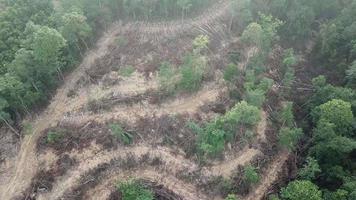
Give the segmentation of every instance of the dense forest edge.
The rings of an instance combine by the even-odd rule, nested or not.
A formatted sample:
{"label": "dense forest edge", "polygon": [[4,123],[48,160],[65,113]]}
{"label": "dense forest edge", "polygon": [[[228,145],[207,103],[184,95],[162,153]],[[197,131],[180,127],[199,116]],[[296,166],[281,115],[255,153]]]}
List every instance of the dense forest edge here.
{"label": "dense forest edge", "polygon": [[[209,128],[216,130],[225,129],[220,125],[228,122],[233,124],[234,111],[241,110],[252,114],[250,119],[245,119],[247,124],[256,124],[258,112],[257,107],[261,107],[272,84],[270,79],[257,77],[263,73],[265,63],[269,62],[268,57],[276,46],[283,46],[283,61],[277,73],[283,75],[278,85],[281,91],[278,98],[284,101],[284,106],[276,118],[279,125],[278,140],[281,146],[293,154],[295,159],[291,163],[297,167],[289,177],[284,177],[281,184],[272,189],[267,198],[271,200],[322,200],[356,200],[356,123],[355,119],[356,105],[356,0],[232,0],[230,29],[232,35],[239,36],[244,44],[259,47],[258,55],[254,57],[252,66],[241,79],[233,63],[225,68],[224,79],[238,85],[242,85],[247,94],[245,100],[214,122],[202,127],[193,123],[189,124],[191,129],[201,136],[198,150],[203,159],[218,153],[224,149],[226,137],[215,134],[213,139]],[[115,21],[144,21],[177,20],[183,22],[185,18],[192,17],[215,2],[208,0],[161,0],[157,1],[135,0],[63,0],[59,1],[43,0],[1,0],[0,8],[0,124],[13,132],[15,137],[21,138],[32,125],[21,122],[24,117],[43,108],[50,100],[52,95],[65,76],[78,65],[85,54],[94,45],[96,40]],[[137,190],[152,199],[152,195],[142,185],[135,182],[128,182],[117,186],[122,191]],[[197,51],[186,59],[194,60],[204,49],[209,38],[202,36],[196,39]],[[255,168],[246,169],[252,183],[259,179]],[[178,86],[189,90],[194,86],[194,80]],[[169,73],[169,66],[162,65],[160,71]],[[233,194],[227,196],[226,200],[232,200],[238,198]],[[185,74],[192,74],[187,68]]]}

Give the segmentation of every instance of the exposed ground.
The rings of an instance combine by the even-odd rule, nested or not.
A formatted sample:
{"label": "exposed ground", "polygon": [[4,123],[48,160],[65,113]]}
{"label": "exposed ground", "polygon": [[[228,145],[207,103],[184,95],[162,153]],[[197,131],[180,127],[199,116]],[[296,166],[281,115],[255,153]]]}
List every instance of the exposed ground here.
{"label": "exposed ground", "polygon": [[[221,78],[221,67],[228,63],[226,56],[232,43],[236,43],[227,29],[229,21],[229,2],[224,0],[217,3],[196,18],[184,21],[179,20],[166,23],[149,23],[139,22],[124,24],[115,24],[97,43],[96,47],[85,55],[81,65],[64,79],[64,83],[58,90],[47,109],[37,116],[29,120],[33,126],[33,133],[23,137],[18,155],[8,160],[0,167],[0,199],[109,199],[115,193],[115,184],[119,181],[136,178],[157,183],[163,185],[165,193],[187,200],[216,199],[223,199],[222,194],[210,192],[206,189],[218,176],[228,179],[235,176],[237,167],[248,165],[263,156],[271,154],[268,147],[271,110],[261,111],[261,120],[255,128],[256,135],[253,140],[243,144],[229,144],[221,160],[208,160],[203,166],[194,155],[190,155],[188,140],[193,136],[184,129],[184,123],[192,119],[201,123],[219,116],[221,104],[224,109],[228,109],[226,86]],[[191,42],[199,33],[209,35],[211,42],[209,49],[210,64],[216,72],[203,82],[203,87],[196,93],[178,93],[172,96],[161,96],[156,72],[160,62],[167,61],[179,65],[184,54],[192,49]],[[261,170],[262,181],[241,198],[248,200],[263,199],[273,183],[277,180],[282,166],[288,158],[288,153],[277,151]],[[134,143],[130,146],[125,146],[113,139],[106,125],[113,122],[123,124],[128,131],[135,130]],[[43,141],[50,129],[63,130],[74,134],[56,146],[47,145]],[[128,65],[133,66],[135,72],[127,77],[117,74],[117,69]],[[256,49],[245,50],[239,69],[244,69],[249,59]],[[91,108],[92,102],[104,99],[104,106]],[[124,44],[117,44],[118,37],[128,41]],[[180,122],[172,122],[173,117]],[[70,141],[76,136],[76,141]]]}

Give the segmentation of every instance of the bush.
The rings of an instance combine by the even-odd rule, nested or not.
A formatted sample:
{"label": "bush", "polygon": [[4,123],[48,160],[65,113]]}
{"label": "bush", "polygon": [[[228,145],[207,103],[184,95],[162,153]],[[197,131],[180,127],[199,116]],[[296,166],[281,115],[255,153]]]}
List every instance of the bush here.
{"label": "bush", "polygon": [[53,131],[49,131],[47,135],[47,143],[54,143],[60,141],[63,136],[63,134],[58,132]]}
{"label": "bush", "polygon": [[120,192],[121,192],[123,200],[153,200],[154,198],[154,196],[151,190],[145,188],[142,184],[137,181],[133,180],[125,182],[123,182],[118,184],[117,187]]}
{"label": "bush", "polygon": [[256,168],[252,166],[246,166],[244,170],[244,178],[247,183],[248,184],[250,185],[258,183],[260,181],[260,177],[258,173],[257,172]]}
{"label": "bush", "polygon": [[224,72],[224,80],[229,82],[233,82],[234,81],[238,78],[239,74],[239,72],[238,67],[234,64],[230,63],[232,64],[229,64],[226,68]]}
{"label": "bush", "polygon": [[225,199],[226,200],[238,200],[238,197],[237,196],[233,194],[229,194]]}
{"label": "bush", "polygon": [[165,62],[163,63],[162,63],[159,69],[158,75],[159,77],[159,82],[161,90],[162,90],[170,94],[174,93],[178,81],[177,80],[176,70],[173,67],[170,63]]}
{"label": "bush", "polygon": [[254,90],[250,90],[246,92],[245,99],[248,103],[252,105],[257,107],[261,107],[263,104],[266,98],[263,91],[258,89]]}
{"label": "bush", "polygon": [[183,66],[181,66],[180,74],[181,78],[179,84],[179,88],[182,90],[192,92],[197,90],[200,88],[202,80],[203,80],[204,70],[205,70],[207,66],[207,62],[205,57],[194,55],[189,55],[185,57],[184,61]]}
{"label": "bush", "polygon": [[294,181],[290,183],[289,183],[287,187],[282,189],[281,192],[281,196],[283,200],[322,200],[322,195],[321,191],[319,191],[318,187],[311,182],[309,181]]}
{"label": "bush", "polygon": [[129,133],[124,131],[124,130],[120,125],[116,124],[112,124],[110,125],[109,126],[109,127],[113,135],[120,139],[125,145],[128,145],[132,143],[133,141],[133,136]]}

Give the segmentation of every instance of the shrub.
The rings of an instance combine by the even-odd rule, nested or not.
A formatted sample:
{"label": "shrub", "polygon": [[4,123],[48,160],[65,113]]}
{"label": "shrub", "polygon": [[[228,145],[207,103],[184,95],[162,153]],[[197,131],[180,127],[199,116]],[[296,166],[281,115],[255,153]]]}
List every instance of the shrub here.
{"label": "shrub", "polygon": [[109,127],[113,135],[120,139],[125,145],[128,145],[132,143],[133,141],[133,136],[129,133],[124,131],[124,130],[120,125],[116,124],[110,124]]}
{"label": "shrub", "polygon": [[229,194],[225,199],[226,200],[238,200],[238,197],[237,196],[233,194]]}
{"label": "shrub", "polygon": [[185,91],[193,92],[199,89],[201,85],[202,79],[203,81],[204,70],[205,70],[207,66],[207,62],[206,58],[201,56],[193,55],[189,54],[191,55],[186,56],[184,60],[183,66],[181,66],[181,68],[180,72],[181,78],[179,84],[179,88]]}
{"label": "shrub", "polygon": [[233,82],[234,80],[238,78],[239,74],[239,72],[238,67],[234,64],[230,63],[232,64],[229,64],[226,68],[224,72],[224,80],[229,82]]}
{"label": "shrub", "polygon": [[319,167],[318,161],[311,157],[308,157],[307,160],[306,164],[299,170],[298,175],[301,178],[306,180],[310,180],[310,181],[315,179],[317,175],[321,172],[320,165]]}
{"label": "shrub", "polygon": [[254,90],[250,90],[246,92],[245,99],[248,103],[252,105],[257,107],[261,107],[263,104],[266,98],[263,91],[258,89]]}
{"label": "shrub", "polygon": [[311,182],[309,181],[294,181],[290,183],[289,183],[287,187],[282,189],[281,192],[281,196],[283,200],[303,200],[301,199],[310,200],[322,200],[322,194],[318,187]]}
{"label": "shrub", "polygon": [[247,183],[248,184],[250,185],[258,183],[260,179],[259,174],[257,172],[256,168],[252,166],[246,166],[244,170],[244,178]]}
{"label": "shrub", "polygon": [[63,136],[63,134],[58,132],[53,131],[49,131],[47,135],[47,143],[54,143],[59,141]]}
{"label": "shrub", "polygon": [[142,184],[137,181],[133,180],[125,182],[123,182],[118,184],[117,187],[120,192],[121,192],[123,200],[153,200],[154,198],[154,196],[151,190],[145,188]]}
{"label": "shrub", "polygon": [[175,92],[176,87],[177,83],[177,79],[176,71],[170,63],[165,62],[163,63],[162,63],[159,69],[158,75],[159,77],[159,82],[161,89],[162,90],[170,94]]}

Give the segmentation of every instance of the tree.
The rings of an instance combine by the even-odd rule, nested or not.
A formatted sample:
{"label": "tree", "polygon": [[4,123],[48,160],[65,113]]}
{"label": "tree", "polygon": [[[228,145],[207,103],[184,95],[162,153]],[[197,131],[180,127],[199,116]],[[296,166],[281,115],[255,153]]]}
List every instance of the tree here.
{"label": "tree", "polygon": [[87,18],[82,14],[76,11],[74,11],[70,13],[65,13],[62,18],[62,23],[60,29],[63,36],[68,42],[70,46],[71,46],[78,49],[77,50],[81,51],[81,49],[80,44],[84,45],[87,49],[88,47],[87,42],[86,42],[90,37],[92,32],[91,28],[87,23]]}
{"label": "tree", "polygon": [[264,92],[261,90],[257,89],[255,90],[250,90],[246,91],[245,99],[249,104],[257,107],[261,107],[263,104],[266,98]]}
{"label": "tree", "polygon": [[58,60],[60,56],[60,52],[66,45],[66,41],[58,31],[54,29],[50,28],[46,26],[41,26],[35,25],[30,22],[27,26],[26,31],[29,36],[25,42],[25,46],[33,51],[33,56],[36,61],[46,65],[50,65],[57,64]]}
{"label": "tree", "polygon": [[307,180],[311,181],[314,180],[321,171],[320,167],[318,163],[318,161],[311,157],[308,157],[305,164],[302,169],[299,170],[298,175],[301,179]]}
{"label": "tree", "polygon": [[353,88],[356,88],[356,61],[354,61],[350,66],[346,72],[346,78],[348,82],[347,85]]}
{"label": "tree", "polygon": [[260,118],[260,111],[257,107],[250,105],[245,101],[242,101],[234,106],[234,107],[223,116],[223,121],[232,125],[235,124],[246,125],[253,126],[257,124],[259,122]]}
{"label": "tree", "polygon": [[342,100],[336,99],[335,99],[328,102],[317,107],[313,110],[313,115],[315,123],[316,122],[320,120],[325,120],[334,124],[335,124],[336,128],[335,126],[336,131],[343,135],[350,135],[352,134],[350,130],[351,130],[354,117],[351,108],[351,104]]}
{"label": "tree", "polygon": [[245,43],[249,45],[254,45],[260,47],[262,43],[263,35],[263,30],[261,25],[255,22],[251,23],[250,23],[243,32],[241,38],[241,40]]}
{"label": "tree", "polygon": [[282,109],[279,113],[279,121],[282,125],[283,126],[290,127],[294,127],[295,124],[293,110],[293,102],[285,102],[283,105]]}
{"label": "tree", "polygon": [[322,200],[322,194],[318,187],[311,182],[309,181],[301,181],[297,180],[297,181],[290,182],[286,188],[282,188],[281,193],[281,198],[284,200]]}

